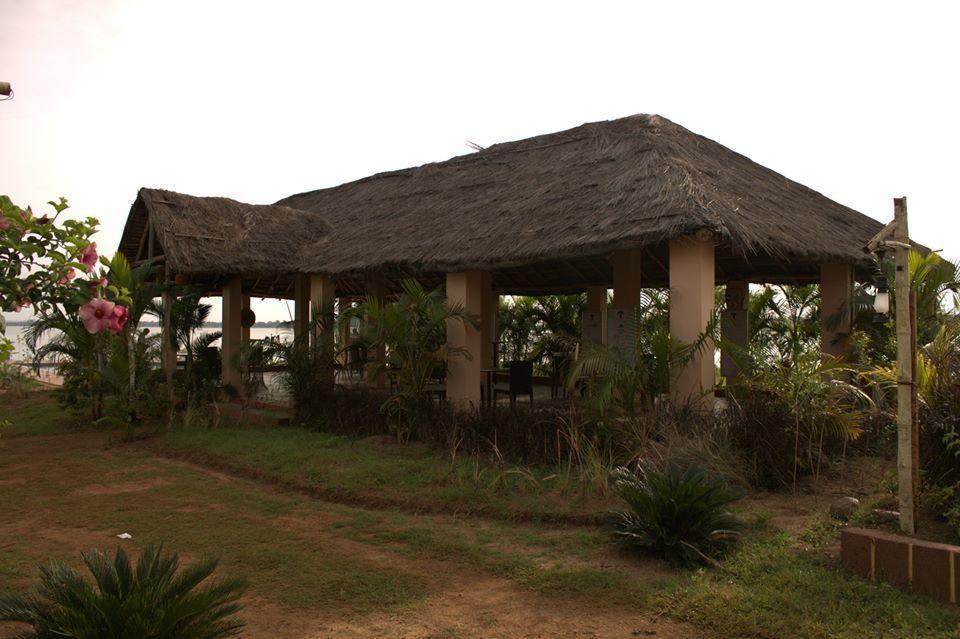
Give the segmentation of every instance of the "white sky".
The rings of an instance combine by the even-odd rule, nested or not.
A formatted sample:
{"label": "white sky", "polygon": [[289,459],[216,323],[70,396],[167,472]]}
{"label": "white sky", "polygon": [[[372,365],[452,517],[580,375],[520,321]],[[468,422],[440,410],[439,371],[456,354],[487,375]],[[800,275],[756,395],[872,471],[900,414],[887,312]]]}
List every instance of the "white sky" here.
{"label": "white sky", "polygon": [[[16,99],[0,103],[0,192],[40,210],[48,199],[66,195],[77,213],[100,217],[99,246],[114,252],[130,205],[139,186],[161,187],[198,195],[221,195],[255,203],[270,203],[286,195],[469,152],[466,139],[485,145],[636,113],[660,113],[838,201],[884,221],[892,216],[892,196],[908,195],[913,238],[952,257],[960,256],[960,218],[955,194],[960,143],[960,40],[956,33],[960,11],[950,2],[801,2],[717,2],[545,3],[497,2],[397,2],[79,1],[72,2],[0,0],[0,79],[13,83]],[[255,305],[260,320],[288,319],[285,307],[276,303]]]}

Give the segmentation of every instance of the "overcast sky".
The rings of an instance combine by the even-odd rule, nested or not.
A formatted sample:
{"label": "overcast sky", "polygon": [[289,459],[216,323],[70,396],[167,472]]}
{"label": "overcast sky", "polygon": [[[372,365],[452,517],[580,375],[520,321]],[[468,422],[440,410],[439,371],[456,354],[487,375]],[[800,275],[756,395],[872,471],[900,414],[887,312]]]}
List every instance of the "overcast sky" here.
{"label": "overcast sky", "polygon": [[[960,14],[947,2],[797,2],[714,2],[546,3],[498,2],[289,2],[86,0],[72,2],[0,0],[0,80],[13,83],[16,99],[0,103],[0,192],[38,211],[52,197],[67,195],[76,213],[96,215],[103,222],[98,245],[107,253],[114,252],[131,202],[141,185],[267,204],[287,195],[469,152],[466,140],[487,145],[636,113],[658,113],[883,222],[892,217],[892,197],[908,195],[913,238],[952,257],[960,257],[960,219],[956,194],[960,140],[960,40],[956,32]],[[282,304],[255,305],[259,319],[288,319]]]}

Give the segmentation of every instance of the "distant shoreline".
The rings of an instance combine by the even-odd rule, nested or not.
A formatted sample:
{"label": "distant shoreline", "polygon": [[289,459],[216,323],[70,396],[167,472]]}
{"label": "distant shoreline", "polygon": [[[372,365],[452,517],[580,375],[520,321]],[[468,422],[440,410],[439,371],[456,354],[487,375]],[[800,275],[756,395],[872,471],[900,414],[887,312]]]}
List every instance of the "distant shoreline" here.
{"label": "distant shoreline", "polygon": [[[252,328],[292,328],[292,322],[286,321],[274,321],[272,322],[258,322],[253,324]],[[31,320],[8,320],[6,323],[7,326],[25,326],[30,324]],[[160,323],[155,321],[146,322],[140,321],[139,327],[160,328]],[[204,328],[222,328],[222,322],[211,322],[209,321],[204,323]]]}

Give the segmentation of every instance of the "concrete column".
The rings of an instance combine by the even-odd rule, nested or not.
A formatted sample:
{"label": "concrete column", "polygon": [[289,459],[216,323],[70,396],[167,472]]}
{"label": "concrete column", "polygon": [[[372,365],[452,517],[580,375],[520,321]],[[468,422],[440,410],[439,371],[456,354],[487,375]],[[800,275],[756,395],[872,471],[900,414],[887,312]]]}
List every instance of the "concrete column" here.
{"label": "concrete column", "polygon": [[607,341],[607,286],[591,286],[586,289],[587,298],[585,312],[581,322],[581,337],[584,342],[590,342],[604,345]]}
{"label": "concrete column", "polygon": [[[249,347],[250,337],[250,327],[248,327],[241,325],[241,342],[244,348]],[[242,309],[247,310],[252,310],[251,303],[251,296],[247,294],[242,296]]]}
{"label": "concrete column", "polygon": [[334,327],[335,286],[333,280],[323,275],[310,275],[309,280],[311,319],[311,325],[313,332],[313,339],[329,340],[332,346]]}
{"label": "concrete column", "polygon": [[[454,405],[463,408],[481,405],[482,355],[483,330],[464,322],[451,320],[447,325],[447,345],[452,348],[463,349],[467,354],[451,357],[448,362],[446,384],[446,393],[448,401]],[[456,273],[448,273],[446,277],[446,292],[448,301],[452,304],[460,303],[468,313],[481,317],[484,303],[483,274],[480,270]]]}
{"label": "concrete column", "polygon": [[639,250],[626,250],[614,254],[611,259],[613,268],[613,300],[606,314],[604,343],[628,361],[633,361],[636,353],[636,347],[633,330],[633,311],[640,301],[641,285],[641,266]]}
{"label": "concrete column", "polygon": [[328,358],[329,380],[332,384],[335,378],[334,361],[335,354],[334,347],[334,307],[336,298],[335,289],[335,284],[331,278],[321,275],[310,275],[309,280],[311,319],[311,342],[315,345],[325,349]]}
{"label": "concrete column", "polygon": [[[693,343],[710,322],[715,303],[715,261],[713,239],[688,236],[670,241],[669,248],[670,318],[670,332],[673,337],[685,343]],[[712,343],[693,355],[693,359],[681,371],[671,372],[671,397],[680,402],[690,401],[699,403],[701,399],[711,399],[715,381],[714,351]]]}
{"label": "concrete column", "polygon": [[[749,313],[748,309],[749,295],[749,283],[745,280],[735,280],[727,282],[725,289],[725,307],[721,319],[722,340],[743,349],[747,347],[749,339]],[[727,353],[721,351],[721,374],[725,377],[731,378],[740,373],[734,361]]]}
{"label": "concrete column", "polygon": [[172,404],[174,400],[174,381],[177,359],[176,339],[171,334],[173,330],[172,325],[172,310],[176,297],[170,290],[164,290],[161,295],[163,314],[161,325],[161,365],[167,386],[168,398]]}
{"label": "concrete column", "polygon": [[495,329],[496,318],[499,296],[494,293],[492,285],[492,278],[490,273],[485,271],[481,275],[482,296],[483,295],[480,318],[482,338],[480,355],[482,368],[490,368],[493,364],[493,343],[496,334]]}
{"label": "concrete column", "polygon": [[612,256],[614,297],[611,306],[618,309],[632,309],[640,302],[641,286],[641,252],[637,249],[619,251]]}
{"label": "concrete column", "polygon": [[836,263],[822,263],[821,268],[821,348],[823,353],[843,359],[848,358],[850,353],[849,336],[852,330],[852,318],[854,274],[852,265]]}
{"label": "concrete column", "polygon": [[[367,295],[376,299],[382,304],[386,302],[386,285],[383,277],[376,275],[369,275],[366,282]],[[372,361],[377,362],[383,361],[386,356],[386,348],[384,344],[380,344],[369,350],[369,356]],[[386,388],[388,381],[385,375],[378,375],[373,381],[373,385],[378,388]]]}
{"label": "concrete column", "polygon": [[309,279],[307,275],[295,274],[294,291],[294,332],[295,338],[299,338],[308,329],[310,322],[310,298]]}
{"label": "concrete column", "polygon": [[241,391],[241,374],[238,368],[240,355],[241,339],[241,322],[240,317],[243,299],[241,278],[233,277],[226,281],[222,290],[222,336],[221,343],[222,381],[224,386],[232,386],[236,391]]}
{"label": "concrete column", "polygon": [[351,304],[350,298],[340,296],[337,300],[337,327],[340,341],[339,348],[342,353],[341,360],[344,365],[348,364],[348,358],[347,349],[350,343],[350,328],[349,323],[346,319],[346,313]]}

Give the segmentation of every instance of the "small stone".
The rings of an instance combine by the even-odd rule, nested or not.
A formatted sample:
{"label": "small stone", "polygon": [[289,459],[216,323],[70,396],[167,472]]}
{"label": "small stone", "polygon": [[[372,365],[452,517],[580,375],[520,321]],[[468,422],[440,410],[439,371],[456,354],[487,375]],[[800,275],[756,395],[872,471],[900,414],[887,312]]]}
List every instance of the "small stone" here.
{"label": "small stone", "polygon": [[848,520],[852,517],[860,502],[857,498],[846,496],[838,499],[833,502],[830,507],[830,513],[832,517],[842,520]]}
{"label": "small stone", "polygon": [[879,509],[875,509],[871,511],[871,516],[874,521],[878,523],[898,523],[900,518],[900,513],[896,511]]}

